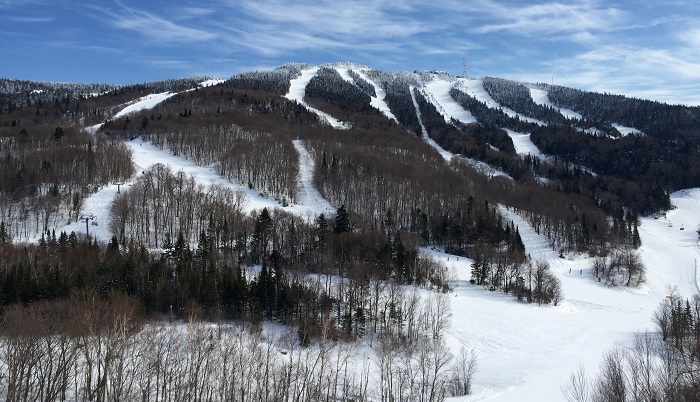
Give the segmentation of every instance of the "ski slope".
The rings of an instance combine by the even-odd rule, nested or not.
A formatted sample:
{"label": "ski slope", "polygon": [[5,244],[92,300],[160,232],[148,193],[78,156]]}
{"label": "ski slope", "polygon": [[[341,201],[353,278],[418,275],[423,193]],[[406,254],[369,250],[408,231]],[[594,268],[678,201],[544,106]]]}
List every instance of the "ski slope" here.
{"label": "ski slope", "polygon": [[542,160],[547,160],[551,159],[551,158],[542,153],[536,145],[532,141],[530,137],[531,133],[524,133],[518,132],[508,129],[504,129],[508,134],[512,140],[517,154],[520,155],[531,155],[538,158]]}
{"label": "ski slope", "polygon": [[529,87],[531,97],[535,103],[539,104],[539,105],[557,110],[561,114],[568,119],[577,120],[583,119],[581,114],[569,109],[559,107],[555,105],[549,100],[547,91],[537,88]]}
{"label": "ski slope", "polygon": [[[552,108],[556,110],[568,119],[575,120],[580,120],[584,117],[579,113],[569,109],[559,107],[555,105],[549,100],[547,91],[538,88],[530,87],[530,94],[534,102],[542,106]],[[642,131],[633,127],[630,127],[614,123],[611,125],[620,132],[623,136],[632,135],[644,135]],[[596,135],[602,133],[597,128],[590,128],[583,131]]]}
{"label": "ski slope", "polygon": [[636,128],[622,125],[614,123],[610,124],[624,136],[630,135],[641,136],[645,134],[640,130]]}
{"label": "ski slope", "polygon": [[[158,163],[168,166],[174,173],[182,172],[187,176],[193,176],[199,184],[207,186],[215,184],[243,193],[246,197],[244,208],[246,212],[268,208],[279,208],[311,220],[321,213],[328,214],[335,211],[328,201],[323,198],[313,186],[313,172],[315,167],[311,158],[301,142],[295,142],[295,147],[300,154],[300,169],[299,186],[301,190],[299,203],[284,207],[274,199],[262,196],[259,192],[239,183],[233,183],[225,179],[216,173],[212,167],[199,166],[188,160],[172,154],[167,150],[163,150],[140,138],[127,142],[133,153],[132,158],[137,171],[134,177],[121,186],[120,191],[128,191],[129,186],[141,175],[152,166]],[[108,241],[112,236],[108,229],[110,205],[117,194],[118,185],[111,185],[103,188],[86,198],[81,209],[81,214],[86,215],[90,214],[94,216],[88,227],[90,235],[101,241]],[[77,224],[73,222],[56,227],[57,232],[63,231],[81,233],[86,233],[86,226],[84,222]],[[39,240],[34,237],[33,241]]]}
{"label": "ski slope", "polygon": [[385,101],[386,93],[381,87],[368,77],[365,71],[369,68],[350,64],[342,63],[333,65],[332,68],[347,82],[356,85],[354,78],[350,75],[350,71],[354,72],[373,87],[376,96],[370,96],[370,105],[379,111],[385,116],[396,123],[399,123],[395,116],[391,111],[388,105]]}
{"label": "ski slope", "polygon": [[371,98],[370,105],[374,107],[387,117],[397,123],[398,121],[394,114],[391,111],[388,105],[385,100],[386,93],[382,87],[376,83],[371,79],[369,77],[363,69],[353,69],[354,72],[358,74],[361,78],[371,84],[374,88],[376,96]]}
{"label": "ski slope", "polygon": [[520,114],[507,107],[502,106],[491,97],[484,87],[482,79],[457,78],[457,83],[456,88],[461,91],[469,95],[486,104],[489,108],[498,109],[510,117],[515,118],[542,126],[546,126],[547,124],[540,120]]}
{"label": "ski slope", "polygon": [[[637,289],[611,288],[592,280],[592,259],[577,255],[562,259],[545,238],[535,233],[526,221],[512,211],[501,207],[501,213],[516,224],[528,252],[534,260],[548,261],[552,271],[561,281],[565,299],[557,306],[538,306],[519,303],[509,296],[499,292],[491,292],[469,283],[471,260],[428,249],[422,250],[455,272],[457,280],[452,301],[452,321],[447,342],[455,353],[463,346],[477,354],[478,366],[474,379],[474,392],[471,396],[450,398],[449,401],[490,401],[495,402],[518,401],[562,401],[563,397],[560,387],[567,383],[570,373],[583,365],[589,375],[596,373],[604,354],[620,342],[630,344],[635,332],[653,330],[652,315],[667,294],[669,287],[676,287],[681,296],[689,296],[700,291],[700,278],[694,264],[700,257],[696,230],[700,221],[700,188],[672,193],[672,202],[678,209],[667,212],[668,219],[642,218],[639,230],[643,245],[640,249],[640,255],[647,268],[647,281]],[[686,230],[679,230],[682,223]]]}
{"label": "ski slope", "polygon": [[313,77],[317,75],[319,67],[313,67],[311,68],[302,70],[301,75],[298,77],[290,81],[290,90],[285,96],[285,98],[295,101],[303,106],[308,110],[316,114],[327,122],[333,127],[339,129],[348,129],[349,125],[337,119],[326,113],[307,104],[304,99],[307,86]]}
{"label": "ski slope", "polygon": [[[637,289],[609,288],[593,280],[591,276],[592,259],[581,256],[572,256],[562,259],[545,238],[537,234],[524,219],[512,211],[501,208],[502,214],[517,225],[528,253],[535,259],[549,262],[553,273],[561,280],[565,300],[558,306],[537,306],[518,303],[511,296],[485,290],[469,283],[472,260],[429,249],[421,249],[456,273],[455,292],[451,294],[452,322],[448,332],[447,343],[456,355],[462,346],[475,352],[478,359],[473,395],[448,399],[461,402],[482,401],[502,402],[515,401],[563,401],[560,387],[566,383],[571,372],[582,364],[589,374],[596,372],[604,353],[619,342],[630,343],[635,331],[653,330],[652,315],[672,286],[684,297],[700,292],[700,275],[695,265],[700,258],[697,230],[700,223],[700,189],[690,189],[671,194],[671,202],[678,207],[659,220],[644,216],[639,227],[642,244],[640,255],[647,268],[647,281]],[[120,189],[124,192],[142,172],[157,163],[167,164],[173,171],[193,175],[200,184],[219,184],[247,194],[246,210],[282,206],[274,200],[263,197],[246,186],[227,182],[210,167],[199,166],[141,139],[126,143],[131,147],[137,174]],[[320,213],[328,213],[332,207],[313,186],[314,163],[302,141],[296,139],[293,143],[300,157],[299,203],[282,209],[310,218]],[[103,241],[109,241],[108,218],[109,206],[117,193],[117,185],[110,185],[89,196],[84,202],[81,213],[95,216],[87,225],[90,234]],[[517,151],[530,153],[539,152],[525,133],[508,133],[518,138]],[[423,137],[448,163],[454,156],[431,140],[422,126]],[[84,233],[86,226],[84,222],[71,223],[55,230]],[[416,88],[410,87],[413,102],[420,122],[420,112],[415,97]],[[141,110],[153,107],[160,102],[143,100]],[[306,89],[298,83],[291,87],[298,91]]]}
{"label": "ski slope", "polygon": [[450,163],[454,155],[450,152],[446,150],[439,145],[431,138],[430,138],[426,128],[425,127],[422,122],[422,115],[415,95],[416,87],[409,87],[409,91],[411,94],[412,100],[419,123],[421,128],[423,139],[427,143],[439,153],[447,163]]}
{"label": "ski slope", "polygon": [[466,124],[477,123],[476,118],[453,99],[449,92],[454,87],[456,82],[437,78],[424,85],[423,90],[426,97],[444,117],[446,122],[449,124],[452,118],[462,123]]}
{"label": "ski slope", "polygon": [[298,208],[306,208],[308,214],[313,217],[323,213],[327,216],[335,212],[335,208],[323,197],[313,184],[313,177],[315,170],[315,166],[314,161],[308,152],[302,140],[296,139],[292,142],[299,155],[299,170],[298,187],[299,187],[297,199],[298,203]]}

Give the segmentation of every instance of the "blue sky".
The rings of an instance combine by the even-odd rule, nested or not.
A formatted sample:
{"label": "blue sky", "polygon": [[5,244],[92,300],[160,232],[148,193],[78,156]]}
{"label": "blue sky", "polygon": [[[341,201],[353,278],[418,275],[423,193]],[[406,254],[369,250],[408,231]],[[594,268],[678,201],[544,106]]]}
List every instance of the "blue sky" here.
{"label": "blue sky", "polygon": [[546,82],[602,92],[617,93],[675,103],[700,105],[700,1],[614,1],[576,0],[564,2],[509,0],[345,0],[228,0],[171,2],[158,0],[132,1],[0,0],[0,77],[48,81],[99,82],[124,84],[197,75],[229,76],[244,71],[267,69],[291,61],[318,64],[347,60],[382,70],[444,70],[461,75],[463,57],[467,57],[468,75],[479,77],[488,75],[533,82]]}

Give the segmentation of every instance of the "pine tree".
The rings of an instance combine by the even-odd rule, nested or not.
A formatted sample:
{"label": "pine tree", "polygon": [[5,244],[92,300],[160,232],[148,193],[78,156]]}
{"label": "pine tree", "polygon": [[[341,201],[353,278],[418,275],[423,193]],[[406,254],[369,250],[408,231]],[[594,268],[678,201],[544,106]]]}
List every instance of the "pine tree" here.
{"label": "pine tree", "polygon": [[258,216],[256,220],[253,236],[253,259],[255,263],[262,263],[267,257],[267,250],[273,226],[273,222],[271,217],[267,208],[264,208]]}
{"label": "pine tree", "polygon": [[338,208],[336,212],[334,233],[339,234],[349,232],[351,229],[351,225],[349,215],[347,210],[344,204]]}
{"label": "pine tree", "polygon": [[[5,225],[4,221],[0,221],[0,245],[5,244],[9,242],[9,238]],[[42,238],[43,240],[43,236],[42,234]]]}
{"label": "pine tree", "polygon": [[641,246],[641,241],[636,220],[634,222],[633,229],[633,233],[632,244],[633,248],[637,248]]}

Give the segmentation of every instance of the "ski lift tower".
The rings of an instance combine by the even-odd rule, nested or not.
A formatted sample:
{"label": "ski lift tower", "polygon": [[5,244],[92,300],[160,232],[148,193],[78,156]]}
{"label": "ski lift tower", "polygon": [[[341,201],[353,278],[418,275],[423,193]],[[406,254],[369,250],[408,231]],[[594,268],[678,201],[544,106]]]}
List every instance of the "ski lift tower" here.
{"label": "ski lift tower", "polygon": [[117,180],[112,183],[118,186],[118,190],[117,193],[120,194],[120,186],[125,184],[125,181],[123,180]]}
{"label": "ski lift tower", "polygon": [[96,219],[94,218],[96,217],[92,214],[83,214],[85,215],[81,215],[80,219],[81,221],[84,220],[86,224],[86,235],[89,236],[89,221]]}

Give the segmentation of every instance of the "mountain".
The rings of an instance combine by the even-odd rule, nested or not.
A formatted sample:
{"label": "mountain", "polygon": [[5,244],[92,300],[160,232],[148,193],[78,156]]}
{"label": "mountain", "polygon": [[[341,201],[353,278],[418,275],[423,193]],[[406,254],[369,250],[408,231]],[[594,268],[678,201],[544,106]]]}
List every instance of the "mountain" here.
{"label": "mountain", "polygon": [[[555,398],[569,373],[550,373],[561,357],[587,358],[573,351],[591,346],[597,359],[615,341],[651,325],[652,311],[673,284],[689,297],[699,282],[690,262],[696,254],[693,206],[698,193],[681,191],[700,186],[700,109],[544,84],[493,78],[455,77],[440,71],[386,72],[347,62],[318,66],[290,63],[270,71],[244,73],[222,81],[201,77],[123,86],[37,83],[0,79],[0,241],[5,270],[0,273],[1,305],[31,304],[39,300],[68,300],[93,291],[107,301],[126,294],[147,317],[234,319],[252,323],[279,322],[295,329],[297,342],[304,346],[320,339],[364,340],[370,344],[432,345],[434,355],[447,346],[425,340],[446,339],[454,356],[462,344],[478,355],[486,377],[476,382],[478,398],[513,399],[508,387],[528,390],[533,399]],[[551,374],[545,391],[535,391],[543,382],[523,378],[534,371]],[[396,349],[368,349],[371,356],[398,356]],[[666,267],[658,255],[673,249],[673,267]],[[506,370],[488,355],[525,367]],[[453,307],[453,324],[447,324],[445,305]],[[426,318],[416,323],[410,311],[423,311]],[[572,358],[561,364],[569,371],[578,364]],[[547,355],[549,342],[558,345],[560,352]],[[502,308],[512,325],[498,323]],[[455,300],[434,298],[452,290]],[[408,285],[421,289],[411,296]]]}

